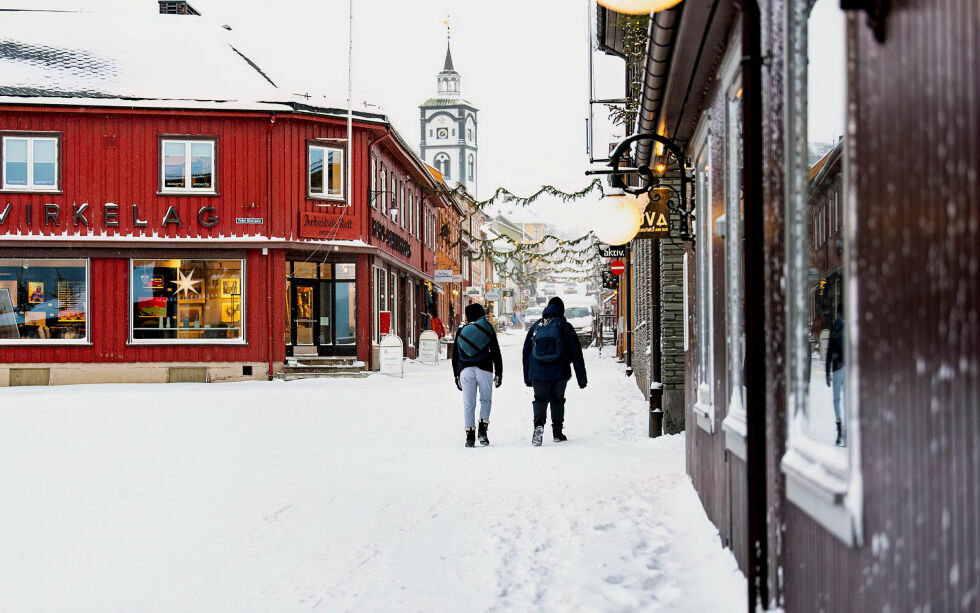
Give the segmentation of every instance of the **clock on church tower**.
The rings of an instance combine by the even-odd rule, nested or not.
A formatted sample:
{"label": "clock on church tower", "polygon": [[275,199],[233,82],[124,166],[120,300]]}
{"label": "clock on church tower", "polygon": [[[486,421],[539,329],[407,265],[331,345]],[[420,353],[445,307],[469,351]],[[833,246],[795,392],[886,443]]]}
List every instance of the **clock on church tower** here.
{"label": "clock on church tower", "polygon": [[478,130],[477,119],[478,109],[461,96],[460,74],[454,69],[450,46],[447,41],[447,50],[443,70],[437,74],[437,94],[420,105],[421,140],[420,151],[422,159],[441,173],[447,185],[462,184],[470,195],[477,196],[477,182]]}

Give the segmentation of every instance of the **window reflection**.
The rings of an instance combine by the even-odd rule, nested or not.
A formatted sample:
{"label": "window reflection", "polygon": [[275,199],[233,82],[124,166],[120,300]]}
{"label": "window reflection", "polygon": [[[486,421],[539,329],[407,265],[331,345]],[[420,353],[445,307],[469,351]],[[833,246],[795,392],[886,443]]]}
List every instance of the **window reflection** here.
{"label": "window reflection", "polygon": [[806,275],[800,275],[800,285],[805,294],[805,305],[797,320],[802,333],[806,336],[809,353],[804,363],[806,393],[804,431],[810,439],[830,445],[846,446],[846,407],[844,390],[846,386],[844,312],[844,275],[843,258],[845,234],[843,220],[843,135],[845,124],[845,17],[838,4],[830,0],[819,0],[812,8],[807,22],[806,115],[806,188],[799,200],[805,207],[800,219],[807,225],[799,245],[805,245]]}

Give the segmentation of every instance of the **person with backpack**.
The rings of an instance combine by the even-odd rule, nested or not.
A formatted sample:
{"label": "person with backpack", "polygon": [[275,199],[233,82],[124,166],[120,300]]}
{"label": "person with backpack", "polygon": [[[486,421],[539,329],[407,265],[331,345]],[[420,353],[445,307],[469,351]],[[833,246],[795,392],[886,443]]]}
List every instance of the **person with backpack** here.
{"label": "person with backpack", "polygon": [[576,378],[580,389],[587,387],[587,376],[581,348],[574,329],[565,319],[563,300],[554,296],[548,303],[542,314],[542,318],[532,325],[526,337],[523,350],[523,365],[525,385],[534,389],[532,446],[541,446],[544,426],[546,422],[547,408],[550,403],[553,437],[555,442],[568,441],[563,432],[566,385],[571,377],[571,366],[574,366]]}
{"label": "person with backpack", "polygon": [[[477,436],[482,447],[489,445],[488,429],[492,400],[492,386],[499,388],[502,382],[502,359],[499,345],[493,327],[487,319],[483,306],[477,302],[466,306],[464,313],[467,323],[457,331],[452,353],[452,362],[456,386],[463,394],[464,423],[466,436],[465,447],[474,447]],[[475,412],[477,389],[480,396],[480,410],[479,431],[476,433]]]}

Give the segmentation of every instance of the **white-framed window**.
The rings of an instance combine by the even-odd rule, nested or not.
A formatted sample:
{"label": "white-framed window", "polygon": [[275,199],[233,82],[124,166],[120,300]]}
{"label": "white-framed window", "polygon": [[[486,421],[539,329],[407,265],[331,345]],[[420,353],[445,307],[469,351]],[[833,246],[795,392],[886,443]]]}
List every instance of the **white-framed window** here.
{"label": "white-framed window", "polygon": [[191,139],[161,138],[161,166],[160,189],[161,193],[195,193],[214,194],[217,190],[217,141],[212,138],[195,138]]}
{"label": "white-framed window", "polygon": [[376,158],[372,156],[371,161],[371,166],[370,171],[371,175],[370,182],[370,192],[371,190],[370,199],[372,208],[378,208],[378,204],[377,200],[378,196],[377,191],[377,162]]}
{"label": "white-framed window", "polygon": [[240,259],[227,260],[207,259],[134,259],[130,260],[130,342],[136,344],[211,343],[228,344],[245,344],[245,308],[246,304],[245,261]]}
{"label": "white-framed window", "polygon": [[0,345],[51,344],[88,344],[90,338],[89,319],[90,306],[89,259],[21,258],[0,258]]}
{"label": "white-framed window", "polygon": [[[787,120],[784,129],[786,181],[786,340],[785,344],[787,421],[786,450],[780,464],[786,478],[786,498],[849,546],[861,543],[862,492],[860,470],[858,385],[856,362],[857,347],[851,341],[858,328],[858,306],[848,292],[851,266],[848,245],[853,239],[854,190],[848,178],[848,146],[846,113],[847,91],[846,52],[854,21],[846,16],[834,0],[818,0],[814,3],[788,3],[787,54]],[[826,192],[839,188],[845,196],[842,209],[843,265],[839,268],[813,256],[812,238],[820,244],[827,238]],[[819,173],[813,173],[813,162],[827,157]],[[819,36],[807,36],[808,31],[819,32]]]}
{"label": "white-framed window", "polygon": [[391,312],[391,333],[398,335],[398,319],[397,315],[399,310],[398,291],[398,274],[393,270],[390,274],[389,295],[389,309]]}
{"label": "white-framed window", "polygon": [[402,229],[406,228],[406,218],[410,216],[410,211],[405,196],[406,193],[405,188],[405,181],[399,181],[399,202],[402,208],[399,222]]}
{"label": "white-framed window", "polygon": [[387,182],[388,172],[386,167],[382,165],[380,173],[380,180],[381,192],[378,196],[380,200],[381,213],[384,215],[388,215],[388,199]]}
{"label": "white-framed window", "polygon": [[742,125],[742,98],[743,94],[739,62],[741,58],[741,37],[738,28],[730,41],[720,72],[725,92],[724,178],[725,188],[724,240],[726,289],[725,310],[727,365],[726,381],[727,411],[722,426],[724,431],[726,448],[742,459],[746,459],[746,414],[743,364],[745,352],[743,246],[742,220],[744,215],[742,190],[743,150]]}
{"label": "white-framed window", "polygon": [[417,318],[415,308],[415,301],[416,289],[415,282],[410,279],[407,284],[408,292],[407,300],[408,304],[408,320],[406,324],[408,335],[408,340],[407,345],[413,347],[417,332]]}
{"label": "white-framed window", "polygon": [[0,166],[2,173],[2,189],[8,191],[56,192],[60,190],[60,135],[54,134],[33,135],[22,133],[9,133],[2,136],[2,150],[3,162]]}
{"label": "white-framed window", "polygon": [[[395,178],[395,173],[391,173],[391,185],[388,187],[391,191],[391,201],[389,204],[392,209],[397,209],[401,203],[398,200],[398,193],[397,189],[398,185],[398,182]],[[389,209],[389,215],[394,215],[393,211]]]}
{"label": "white-framed window", "polygon": [[383,268],[375,266],[374,271],[373,295],[374,311],[374,332],[375,342],[380,342],[382,336],[380,325],[380,313],[384,311],[388,311],[387,271]]}
{"label": "white-framed window", "polygon": [[694,411],[699,426],[710,433],[715,432],[713,324],[713,300],[712,231],[713,213],[712,209],[711,152],[708,125],[711,119],[706,115],[702,119],[693,141],[693,149],[695,153],[695,188],[696,244],[696,302],[697,372],[697,383]]}
{"label": "white-framed window", "polygon": [[468,178],[469,181],[473,181],[475,176],[475,159],[473,153],[468,156],[467,168]]}
{"label": "white-framed window", "polygon": [[308,146],[308,163],[307,178],[308,194],[309,198],[336,200],[344,200],[345,196],[344,185],[344,148],[334,147],[311,143]]}

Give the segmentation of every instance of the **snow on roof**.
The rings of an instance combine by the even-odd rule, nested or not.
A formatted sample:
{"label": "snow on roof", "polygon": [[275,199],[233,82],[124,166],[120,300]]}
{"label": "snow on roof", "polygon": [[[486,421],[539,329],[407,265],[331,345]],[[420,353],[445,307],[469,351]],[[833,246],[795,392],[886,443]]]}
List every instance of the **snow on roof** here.
{"label": "snow on roof", "polygon": [[191,16],[30,11],[9,11],[0,19],[0,95],[6,96],[214,101],[281,101],[286,97],[256,66],[229,43],[225,30]]}
{"label": "snow on roof", "polygon": [[[279,88],[245,52],[235,34],[202,17],[127,11],[111,13],[0,9],[0,104],[32,104],[280,111],[346,116],[346,101],[292,94]],[[354,110],[357,120],[387,123],[386,115]]]}

